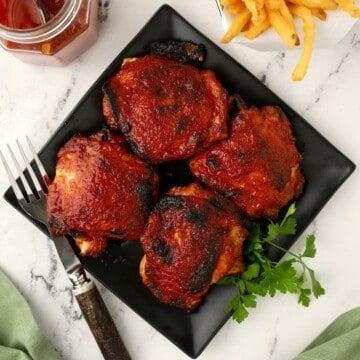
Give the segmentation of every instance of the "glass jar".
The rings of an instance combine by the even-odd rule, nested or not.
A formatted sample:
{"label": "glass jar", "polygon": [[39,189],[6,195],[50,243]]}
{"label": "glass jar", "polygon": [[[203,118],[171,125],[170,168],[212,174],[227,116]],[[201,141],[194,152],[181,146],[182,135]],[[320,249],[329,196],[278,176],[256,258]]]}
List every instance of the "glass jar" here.
{"label": "glass jar", "polygon": [[[35,13],[33,8],[24,9],[23,13],[16,11],[19,7],[9,5],[10,2],[18,3],[26,0],[0,0],[8,2],[0,11],[7,9],[7,14],[0,14],[0,19],[2,23],[0,26],[0,43],[4,49],[16,56],[24,62],[36,64],[56,66],[64,66],[76,58],[92,45],[96,42],[98,29],[97,12],[98,11],[97,0],[41,0],[44,6],[45,12],[40,15]],[[37,21],[42,17],[44,23],[37,24]],[[37,25],[31,27],[27,28],[31,22]],[[55,4],[60,4],[60,8],[56,9]],[[47,21],[45,20],[44,13],[49,17]],[[45,6],[48,2],[49,3],[47,9]]]}

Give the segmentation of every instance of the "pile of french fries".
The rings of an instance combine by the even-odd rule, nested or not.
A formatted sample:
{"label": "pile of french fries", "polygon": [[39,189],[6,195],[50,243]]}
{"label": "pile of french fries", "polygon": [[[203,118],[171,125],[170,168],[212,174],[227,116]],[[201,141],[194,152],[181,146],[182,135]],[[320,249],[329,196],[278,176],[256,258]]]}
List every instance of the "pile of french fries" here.
{"label": "pile of french fries", "polygon": [[[252,40],[256,38],[269,28],[273,28],[278,34],[284,43],[288,48],[292,48],[296,46],[302,45],[302,50],[300,58],[292,74],[292,80],[297,81],[302,80],[306,74],[308,69],[314,46],[315,38],[315,25],[314,16],[325,22],[328,10],[335,10],[339,7],[353,17],[360,17],[360,8],[355,4],[354,0],[220,0],[221,6],[226,9],[228,13],[233,15],[234,19],[221,40],[222,43],[228,43],[235,37],[241,33],[248,39]],[[301,18],[303,25],[303,39],[301,43],[294,21],[296,17]]]}

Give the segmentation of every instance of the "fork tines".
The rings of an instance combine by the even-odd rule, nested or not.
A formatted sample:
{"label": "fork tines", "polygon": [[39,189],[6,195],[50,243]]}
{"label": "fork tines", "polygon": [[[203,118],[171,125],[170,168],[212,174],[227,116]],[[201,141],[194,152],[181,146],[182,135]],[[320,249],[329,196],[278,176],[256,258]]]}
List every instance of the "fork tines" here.
{"label": "fork tines", "polygon": [[[17,146],[26,169],[23,171],[20,164],[11,148],[7,143],[7,147],[18,176],[17,181],[12,171],[2,152],[0,150],[0,156],[4,166],[12,188],[18,201],[22,200],[29,201],[29,196],[33,195],[38,198],[43,191],[47,192],[47,184],[48,180],[47,174],[37,154],[33,145],[28,137],[26,135],[26,140],[31,154],[34,161],[32,166],[19,140],[16,140]],[[35,173],[38,172],[38,175]]]}

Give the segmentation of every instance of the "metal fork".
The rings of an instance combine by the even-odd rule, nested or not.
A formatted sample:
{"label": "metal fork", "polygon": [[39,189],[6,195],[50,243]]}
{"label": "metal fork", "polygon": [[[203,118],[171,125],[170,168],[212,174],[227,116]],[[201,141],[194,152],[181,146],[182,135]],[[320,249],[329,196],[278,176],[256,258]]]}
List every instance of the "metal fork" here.
{"label": "metal fork", "polygon": [[22,171],[20,165],[11,148],[8,144],[7,147],[19,176],[19,183],[23,186],[25,193],[23,193],[21,188],[15,179],[3,154],[0,152],[1,159],[3,163],[9,179],[12,188],[19,204],[26,213],[34,219],[41,222],[46,225],[50,234],[50,230],[48,224],[47,203],[45,191],[48,191],[47,185],[48,179],[46,172],[33,146],[28,137],[26,137],[27,142],[36,163],[37,168],[41,176],[43,185],[41,185],[18,139],[16,142],[23,160],[26,165],[26,169],[30,177],[31,184]]}
{"label": "metal fork", "polygon": [[19,141],[16,141],[17,145],[25,166],[24,173],[14,153],[9,145],[7,145],[10,155],[18,174],[18,179],[16,180],[2,152],[0,150],[0,157],[3,163],[14,193],[20,206],[30,217],[44,224],[47,228],[51,238],[54,242],[58,253],[70,280],[73,286],[73,293],[77,300],[87,322],[94,336],[105,359],[110,360],[121,359],[128,360],[130,357],[120,337],[113,321],[93,281],[89,279],[82,265],[72,249],[66,237],[53,235],[49,225],[47,209],[47,197],[49,178],[46,171],[37,154],[33,145],[28,137],[25,138],[33,158],[33,168],[27,157]]}

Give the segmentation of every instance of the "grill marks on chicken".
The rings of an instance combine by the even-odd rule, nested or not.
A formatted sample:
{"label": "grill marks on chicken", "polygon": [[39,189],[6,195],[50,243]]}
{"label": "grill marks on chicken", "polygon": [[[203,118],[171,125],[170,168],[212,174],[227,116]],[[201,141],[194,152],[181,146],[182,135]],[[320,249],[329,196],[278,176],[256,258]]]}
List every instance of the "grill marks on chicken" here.
{"label": "grill marks on chicken", "polygon": [[195,308],[199,304],[211,285],[227,274],[240,272],[244,270],[244,265],[242,255],[243,242],[247,234],[246,229],[242,226],[239,213],[235,205],[230,201],[221,196],[194,183],[185,187],[177,187],[170,190],[157,204],[150,216],[143,234],[140,240],[145,254],[140,265],[140,272],[143,282],[153,294],[161,302],[188,310]]}
{"label": "grill marks on chicken", "polygon": [[202,71],[195,67],[162,57],[154,55],[148,55],[141,58],[127,59],[118,73],[105,84],[103,89],[105,94],[104,107],[105,116],[112,129],[116,122],[135,153],[145,159],[153,163],[158,163],[189,158],[199,151],[219,140],[224,139],[227,135],[228,101],[227,91],[220,84],[211,70]]}
{"label": "grill marks on chicken", "polygon": [[242,107],[232,120],[229,138],[218,143],[193,158],[190,162],[191,171],[200,180],[209,186],[222,192],[226,196],[232,199],[248,217],[253,218],[264,216],[274,218],[278,215],[279,210],[299,195],[303,189],[304,179],[300,169],[301,156],[295,145],[295,140],[288,120],[279,107],[267,106],[260,109],[253,107],[248,108]]}
{"label": "grill marks on chicken", "polygon": [[149,43],[149,53],[155,55],[161,56],[170,59],[178,61],[182,63],[193,64],[191,65],[199,66],[205,59],[206,50],[204,44],[197,44],[187,41],[183,41],[170,40],[166,41],[162,41],[160,42],[156,41]]}
{"label": "grill marks on chicken", "polygon": [[157,176],[149,166],[136,156],[128,152],[126,142],[122,136],[111,134],[107,131],[103,131],[88,137],[77,135],[70,139],[59,151],[55,179],[49,186],[48,205],[49,221],[52,231],[57,234],[65,234],[69,233],[73,236],[83,255],[89,255],[96,256],[105,250],[108,238],[134,240],[139,239],[157,193]]}

